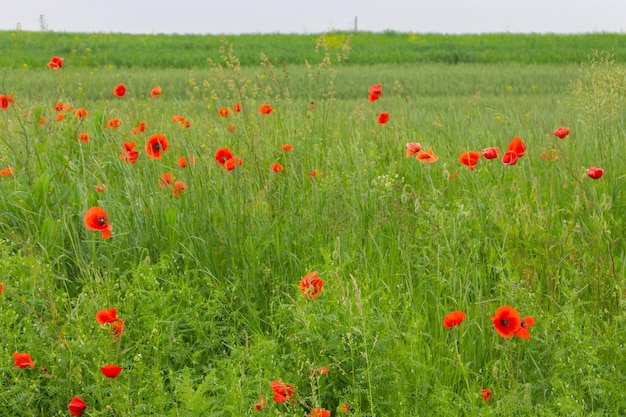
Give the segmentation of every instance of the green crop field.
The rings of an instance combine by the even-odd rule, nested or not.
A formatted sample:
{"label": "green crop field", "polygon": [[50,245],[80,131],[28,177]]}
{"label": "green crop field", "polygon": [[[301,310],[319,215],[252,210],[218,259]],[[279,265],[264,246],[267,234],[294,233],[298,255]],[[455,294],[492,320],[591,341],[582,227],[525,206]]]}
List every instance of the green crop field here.
{"label": "green crop field", "polygon": [[341,33],[302,35],[189,36],[0,32],[0,381],[0,416],[336,416],[626,416],[625,289],[626,148],[626,53],[624,35],[468,35]]}

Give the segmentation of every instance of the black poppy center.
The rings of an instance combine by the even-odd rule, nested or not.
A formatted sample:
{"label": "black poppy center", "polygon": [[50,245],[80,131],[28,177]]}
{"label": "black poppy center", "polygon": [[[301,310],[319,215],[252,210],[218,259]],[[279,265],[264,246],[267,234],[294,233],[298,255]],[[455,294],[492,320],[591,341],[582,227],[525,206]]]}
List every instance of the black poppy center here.
{"label": "black poppy center", "polygon": [[106,218],[102,216],[99,216],[97,220],[97,221],[100,226],[104,226],[107,222]]}
{"label": "black poppy center", "polygon": [[500,323],[504,326],[505,326],[505,327],[509,325],[509,321],[507,319],[503,319],[499,321],[501,322]]}
{"label": "black poppy center", "polygon": [[160,144],[158,143],[154,143],[152,146],[153,150],[158,152],[161,148]]}

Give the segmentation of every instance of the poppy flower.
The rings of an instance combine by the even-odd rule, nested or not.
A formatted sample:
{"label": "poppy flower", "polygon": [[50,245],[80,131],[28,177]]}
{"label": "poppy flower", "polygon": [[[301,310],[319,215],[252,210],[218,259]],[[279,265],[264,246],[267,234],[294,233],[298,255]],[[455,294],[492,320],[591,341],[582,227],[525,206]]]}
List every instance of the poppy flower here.
{"label": "poppy flower", "polygon": [[158,160],[162,158],[162,152],[166,151],[168,147],[168,142],[166,136],[162,134],[155,134],[149,137],[145,148],[148,157]]}
{"label": "poppy flower", "polygon": [[344,414],[349,412],[350,410],[350,408],[348,404],[344,403],[337,407],[337,411],[341,414]]}
{"label": "poppy flower", "polygon": [[7,168],[0,169],[0,177],[6,177],[10,176],[14,174],[14,171],[12,167],[5,167]]}
{"label": "poppy flower", "polygon": [[4,285],[2,284],[0,284],[0,292],[1,294],[4,290]]}
{"label": "poppy flower", "polygon": [[120,155],[120,159],[126,162],[135,163],[138,157],[138,151],[134,150],[135,145],[136,147],[136,142],[134,141],[129,142],[125,142],[122,144],[123,150],[121,154]]}
{"label": "poppy flower", "polygon": [[273,163],[271,167],[273,171],[277,173],[278,172],[284,171],[284,169],[285,169],[283,165],[279,163]]}
{"label": "poppy flower", "polygon": [[311,410],[310,417],[329,417],[331,414],[332,413],[328,410],[321,408],[314,408]]}
{"label": "poppy flower", "polygon": [[60,113],[56,115],[56,121],[59,122],[63,121],[65,116],[65,114],[61,113]]}
{"label": "poppy flower", "polygon": [[41,116],[38,122],[39,127],[40,126],[45,124],[49,121],[43,116]]}
{"label": "poppy flower", "polygon": [[518,157],[518,156],[516,152],[511,150],[504,153],[502,158],[502,162],[506,165],[515,165],[517,161]]}
{"label": "poppy flower", "polygon": [[106,185],[104,184],[96,184],[95,187],[96,191],[100,193],[104,192],[106,187]]}
{"label": "poppy flower", "polygon": [[491,390],[487,388],[488,389],[482,389],[480,392],[482,396],[483,401],[486,402],[488,401],[492,394]]}
{"label": "poppy flower", "polygon": [[379,114],[377,120],[379,124],[386,124],[389,120],[389,113],[385,112],[383,112]]}
{"label": "poppy flower", "polygon": [[309,106],[310,110],[314,110],[315,108],[315,102],[313,101],[311,101]]}
{"label": "poppy flower", "polygon": [[65,104],[63,102],[59,102],[55,104],[54,109],[55,111],[60,112],[64,111],[65,108]]}
{"label": "poppy flower", "polygon": [[219,109],[218,113],[221,117],[225,118],[229,116],[230,112],[228,108],[224,107],[223,107]]}
{"label": "poppy flower", "polygon": [[445,328],[449,329],[456,326],[460,325],[465,319],[467,315],[463,312],[458,310],[450,313],[444,317],[443,324]]}
{"label": "poppy flower", "polygon": [[310,300],[314,300],[319,297],[323,290],[324,282],[318,275],[317,271],[312,271],[305,275],[301,280],[299,284],[300,289],[302,293],[306,298]]}
{"label": "poppy flower", "polygon": [[173,196],[177,197],[183,193],[185,191],[186,187],[186,183],[182,181],[175,181],[173,185],[172,192]]}
{"label": "poppy flower", "polygon": [[163,91],[161,87],[160,86],[156,86],[153,88],[152,89],[150,94],[152,98],[157,98]]}
{"label": "poppy flower", "polygon": [[172,181],[172,177],[171,173],[167,172],[169,173],[165,173],[160,176],[158,181],[159,185],[161,188],[165,188],[169,186],[170,185]]}
{"label": "poppy flower", "polygon": [[324,366],[317,368],[317,373],[320,375],[328,375],[330,371],[329,367],[327,366]]}
{"label": "poppy flower", "polygon": [[139,135],[137,134],[141,133],[145,132],[146,127],[146,123],[145,121],[141,121],[136,127],[133,127],[132,134],[134,136]]}
{"label": "poppy flower", "polygon": [[254,405],[254,409],[258,411],[259,411],[263,410],[266,406],[266,401],[264,397],[262,396],[260,396],[259,401]]}
{"label": "poppy flower", "polygon": [[284,151],[291,151],[293,149],[293,145],[289,144],[285,144],[281,145],[281,146]]}
{"label": "poppy flower", "polygon": [[172,117],[172,121],[179,123],[180,125],[186,127],[184,128],[188,128],[190,127],[190,123],[184,116],[178,115],[173,115]]}
{"label": "poppy flower", "polygon": [[227,148],[220,148],[216,151],[215,158],[218,164],[229,171],[231,171],[236,168],[236,165],[242,165],[242,161],[240,158],[236,158],[231,150]]}
{"label": "poppy flower", "polygon": [[116,308],[109,308],[111,309],[106,309],[97,311],[96,316],[96,320],[102,325],[109,323],[114,322],[119,319],[117,315],[117,313]]}
{"label": "poppy flower", "polygon": [[22,353],[16,352],[13,354],[14,364],[14,369],[30,367],[30,368],[34,368],[35,364],[30,355],[30,353]]}
{"label": "poppy flower", "polygon": [[534,317],[530,316],[529,316],[522,318],[520,322],[520,328],[512,334],[517,337],[528,339],[530,339],[530,334],[528,328],[534,325],[535,321]]}
{"label": "poppy flower", "polygon": [[382,88],[381,84],[377,84],[372,86],[368,89],[369,93],[368,101],[373,102],[374,102],[379,99],[382,95]]}
{"label": "poppy flower", "polygon": [[227,128],[229,132],[234,133],[236,129],[236,126],[234,125],[228,125]]}
{"label": "poppy flower", "polygon": [[498,158],[499,151],[499,147],[490,147],[483,149],[481,153],[485,159],[494,159]]}
{"label": "poppy flower", "polygon": [[427,152],[424,152],[420,150],[416,156],[416,159],[422,162],[429,163],[433,163],[437,161],[438,161],[439,157],[438,156],[433,154],[432,147],[432,145]]}
{"label": "poppy flower", "polygon": [[103,239],[109,239],[113,228],[108,222],[108,217],[105,210],[98,206],[94,206],[87,210],[84,216],[84,223],[87,229],[91,231],[100,231]]}
{"label": "poppy flower", "polygon": [[9,104],[10,104],[7,96],[3,94],[1,95],[0,96],[0,109],[6,110],[7,109],[8,109]]}
{"label": "poppy flower", "polygon": [[312,179],[316,177],[318,172],[317,171],[316,169],[312,169],[314,170],[310,171],[310,178]]}
{"label": "poppy flower", "polygon": [[565,127],[560,127],[556,129],[553,131],[554,135],[561,139],[563,139],[567,136],[568,136],[570,132],[569,128]]}
{"label": "poppy flower", "polygon": [[525,155],[526,146],[522,139],[521,138],[516,136],[512,139],[507,148],[507,151],[514,151],[517,155],[517,157],[521,157]]}
{"label": "poppy flower", "polygon": [[241,105],[238,101],[233,107],[233,112],[235,113],[239,113],[241,110]]}
{"label": "poppy flower", "polygon": [[118,118],[115,118],[108,120],[107,125],[108,127],[115,128],[122,126],[122,121]]}
{"label": "poppy flower", "polygon": [[125,95],[126,91],[126,87],[124,84],[120,84],[116,86],[115,86],[113,90],[113,94],[117,97],[122,97]]}
{"label": "poppy flower", "polygon": [[47,64],[48,68],[54,69],[58,69],[62,68],[64,59],[60,57],[56,56],[53,56]]}
{"label": "poppy flower", "polygon": [[87,407],[87,405],[80,397],[76,396],[74,396],[68,405],[68,408],[71,415],[76,416],[80,416],[84,411]]}
{"label": "poppy flower", "polygon": [[422,149],[422,147],[420,143],[406,143],[406,148],[407,146],[406,152],[406,156],[409,157],[419,153]]}
{"label": "poppy flower", "polygon": [[182,168],[186,168],[188,165],[187,161],[185,157],[186,156],[183,156],[179,158],[176,163],[178,166]]}
{"label": "poppy flower", "polygon": [[466,165],[469,170],[474,170],[476,167],[476,165],[482,154],[476,151],[469,151],[461,154],[460,158],[459,156],[459,161],[464,165]]}
{"label": "poppy flower", "polygon": [[555,149],[552,149],[548,151],[544,151],[544,152],[540,154],[540,157],[545,160],[549,161],[558,159],[558,155]]}
{"label": "poppy flower", "polygon": [[87,117],[88,115],[88,111],[84,108],[78,108],[77,110],[76,108],[75,114],[78,119],[82,119]]}
{"label": "poppy flower", "polygon": [[268,115],[272,113],[273,112],[273,108],[268,104],[264,104],[259,107],[259,113],[262,115]]}
{"label": "poppy flower", "polygon": [[90,134],[87,132],[82,132],[84,133],[80,133],[77,139],[80,142],[84,143],[88,143],[90,140]]}
{"label": "poppy flower", "polygon": [[509,338],[513,334],[520,328],[521,320],[519,313],[512,307],[508,306],[502,306],[497,309],[492,319],[495,329],[499,335],[505,338]]}
{"label": "poppy flower", "polygon": [[116,365],[110,364],[99,368],[104,376],[108,378],[116,378],[121,372],[123,368]]}
{"label": "poppy flower", "polygon": [[593,166],[587,169],[587,174],[590,178],[594,179],[598,179],[602,177],[603,176],[604,170],[602,168],[598,168]]}
{"label": "poppy flower", "polygon": [[292,399],[295,389],[293,385],[288,384],[278,380],[270,382],[270,387],[275,394],[273,398],[274,401],[280,403],[285,402]]}
{"label": "poppy flower", "polygon": [[118,340],[119,337],[123,334],[124,330],[124,322],[123,320],[118,318],[118,319],[112,322],[111,328],[114,334],[115,334],[114,339],[114,340]]}

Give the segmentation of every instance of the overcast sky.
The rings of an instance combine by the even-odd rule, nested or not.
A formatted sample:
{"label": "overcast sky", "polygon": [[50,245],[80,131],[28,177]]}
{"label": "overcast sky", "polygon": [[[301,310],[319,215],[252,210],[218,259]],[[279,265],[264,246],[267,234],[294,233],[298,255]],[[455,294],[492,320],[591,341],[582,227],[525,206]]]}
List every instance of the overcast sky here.
{"label": "overcast sky", "polygon": [[40,31],[39,16],[43,14],[49,30],[63,32],[96,32],[208,34],[275,33],[318,33],[336,30],[354,30],[356,17],[358,30],[379,32],[386,30],[422,33],[487,33],[500,32],[523,33],[549,33],[626,32],[626,0],[304,0],[176,0],[170,1],[148,0],[0,0],[0,30],[14,30],[19,22],[23,30]]}

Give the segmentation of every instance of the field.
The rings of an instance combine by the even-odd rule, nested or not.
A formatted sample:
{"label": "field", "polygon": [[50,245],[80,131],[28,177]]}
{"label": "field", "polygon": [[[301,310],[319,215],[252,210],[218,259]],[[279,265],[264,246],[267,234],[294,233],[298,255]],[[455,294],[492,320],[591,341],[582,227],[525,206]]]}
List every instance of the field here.
{"label": "field", "polygon": [[[215,37],[36,33],[0,31],[0,379],[0,415],[15,416],[255,416],[376,416],[626,416],[625,263],[626,179],[622,155],[626,154],[624,35],[513,35],[449,36],[394,33]],[[562,139],[554,131],[561,126],[570,130]],[[54,68],[53,56],[64,57],[61,68]],[[499,148],[497,158],[486,158],[491,147]]]}

